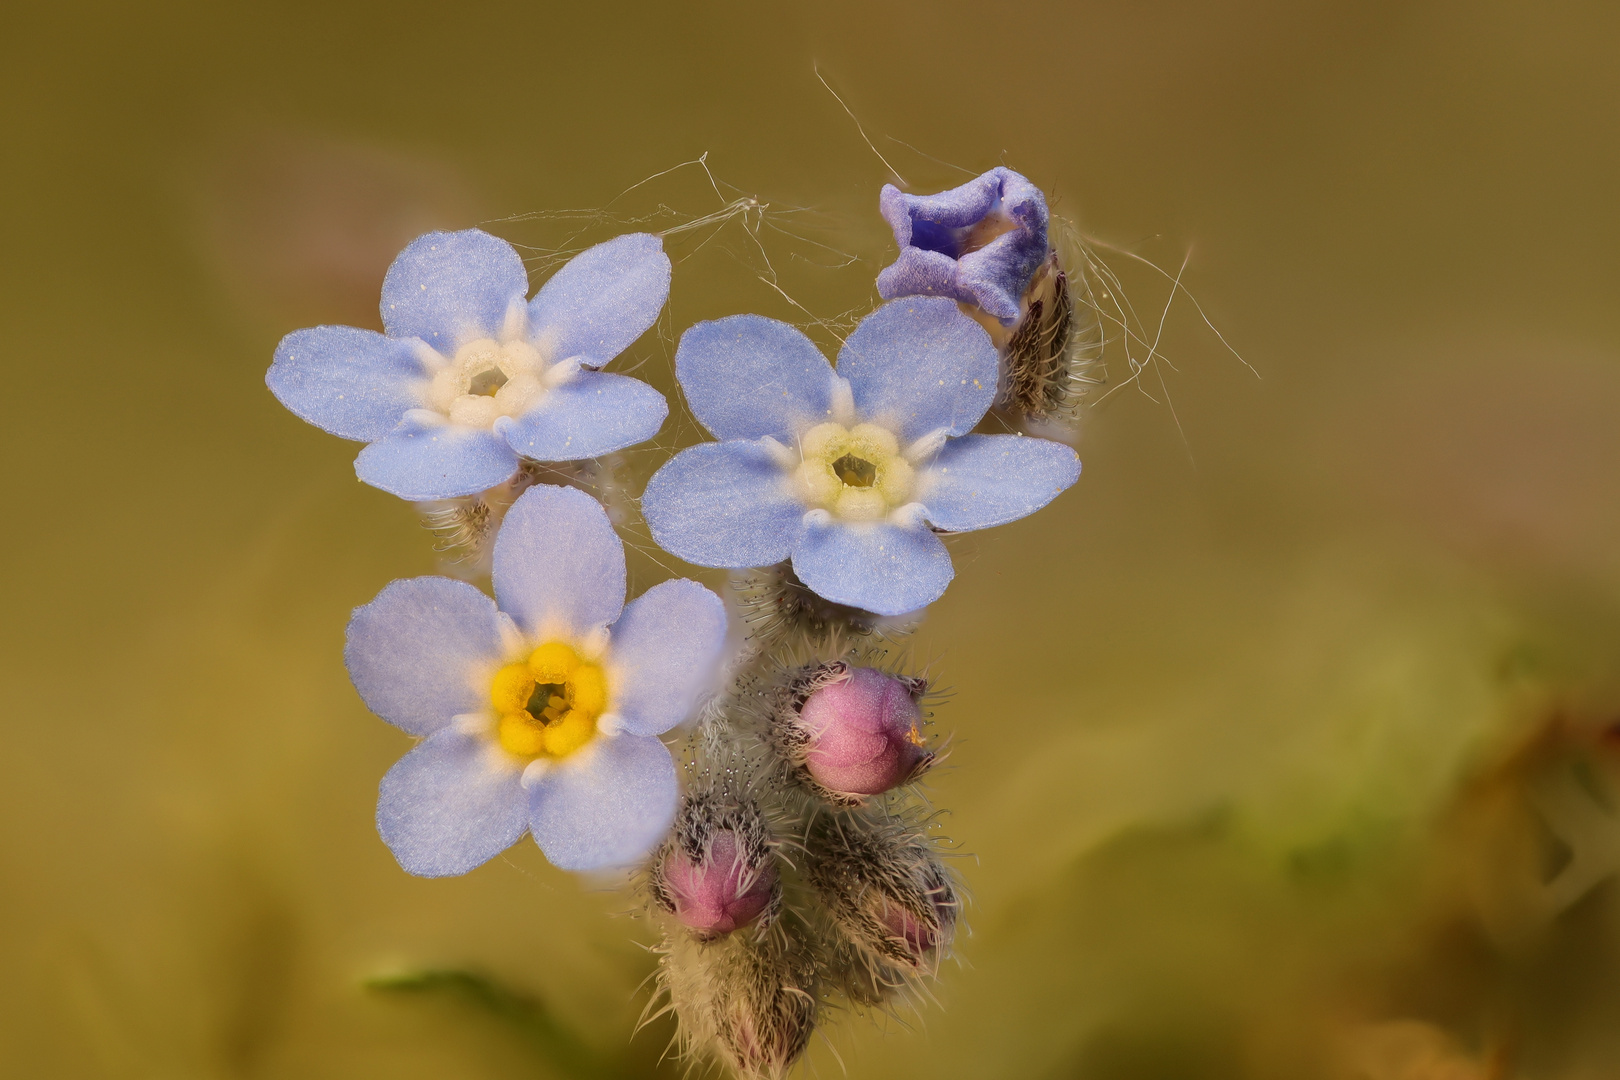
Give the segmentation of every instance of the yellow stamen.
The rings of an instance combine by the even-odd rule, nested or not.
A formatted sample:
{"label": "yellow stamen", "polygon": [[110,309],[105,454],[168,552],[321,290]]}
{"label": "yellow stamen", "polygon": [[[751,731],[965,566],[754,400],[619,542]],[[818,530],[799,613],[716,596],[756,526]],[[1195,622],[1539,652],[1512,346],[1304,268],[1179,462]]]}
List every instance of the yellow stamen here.
{"label": "yellow stamen", "polygon": [[834,422],[828,422],[815,426],[805,432],[800,441],[800,448],[804,459],[825,458],[829,460],[841,456],[845,449],[848,433],[843,426]]}
{"label": "yellow stamen", "polygon": [[491,702],[494,709],[500,715],[522,712],[527,705],[537,683],[527,665],[519,663],[502,667],[496,674],[491,685]]}
{"label": "yellow stamen", "polygon": [[875,486],[890,506],[902,504],[910,497],[915,483],[915,472],[911,465],[902,457],[896,455],[883,460],[878,466]]}
{"label": "yellow stamen", "polygon": [[556,641],[543,644],[534,650],[529,659],[529,667],[536,683],[563,685],[580,662],[578,655],[569,645]]}
{"label": "yellow stamen", "polygon": [[547,753],[559,757],[565,756],[580,748],[590,741],[595,733],[596,725],[595,718],[581,710],[575,709],[568,712],[557,722],[547,725],[544,731],[544,747]]}
{"label": "yellow stamen", "polygon": [[502,715],[499,725],[498,736],[501,747],[511,754],[522,757],[535,757],[545,752],[548,728],[524,710]]}
{"label": "yellow stamen", "polygon": [[898,438],[886,428],[870,423],[861,423],[850,431],[845,450],[860,457],[874,462],[893,457],[899,453]]}
{"label": "yellow stamen", "polygon": [[602,668],[594,664],[582,664],[575,669],[567,683],[567,703],[574,710],[589,714],[593,718],[600,715],[605,710],[607,699],[606,681]]}
{"label": "yellow stamen", "polygon": [[811,505],[830,506],[837,498],[843,487],[842,482],[834,472],[829,462],[822,458],[809,458],[797,467],[795,479],[801,498]]}
{"label": "yellow stamen", "polygon": [[834,509],[839,516],[848,520],[867,521],[880,519],[886,514],[888,507],[883,495],[878,489],[845,486],[837,500]]}

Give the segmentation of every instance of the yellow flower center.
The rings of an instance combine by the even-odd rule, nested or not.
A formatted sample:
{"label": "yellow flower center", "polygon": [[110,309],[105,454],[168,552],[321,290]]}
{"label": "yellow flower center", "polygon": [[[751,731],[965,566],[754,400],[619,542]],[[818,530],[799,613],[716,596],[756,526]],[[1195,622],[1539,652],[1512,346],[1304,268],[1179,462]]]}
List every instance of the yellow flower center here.
{"label": "yellow flower center", "polygon": [[597,721],[606,710],[608,696],[605,674],[599,664],[583,660],[572,647],[561,642],[548,642],[535,649],[526,661],[505,665],[495,674],[491,686],[491,703],[498,717],[498,741],[507,752],[524,759],[565,757],[591,742],[597,731]]}
{"label": "yellow flower center", "polygon": [[911,498],[916,478],[912,466],[901,454],[897,438],[889,429],[865,422],[850,429],[832,421],[812,427],[800,440],[801,462],[794,471],[794,482],[800,497],[810,505],[825,508],[841,518],[852,520],[878,520]]}
{"label": "yellow flower center", "polygon": [[437,371],[427,389],[427,402],[431,408],[448,416],[452,422],[487,429],[499,416],[516,416],[526,411],[545,391],[544,379],[545,365],[538,351],[524,341],[497,342],[491,339],[478,339],[461,347],[449,365]]}

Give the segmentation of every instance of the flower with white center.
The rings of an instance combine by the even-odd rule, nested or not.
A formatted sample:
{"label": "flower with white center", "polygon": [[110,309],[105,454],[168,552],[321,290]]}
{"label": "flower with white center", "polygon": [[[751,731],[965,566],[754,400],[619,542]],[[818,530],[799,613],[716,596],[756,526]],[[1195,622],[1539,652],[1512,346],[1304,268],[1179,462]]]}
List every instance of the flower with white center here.
{"label": "flower with white center", "polygon": [[530,833],[553,865],[577,871],[629,865],[657,846],[676,813],[677,787],[674,760],[658,736],[685,720],[716,675],[727,628],[723,604],[713,592],[690,580],[664,581],[625,606],[626,570],[623,548],[600,504],[576,489],[537,485],[520,496],[505,519],[493,552],[494,601],[469,584],[439,576],[395,581],[353,615],[348,628],[344,662],[363,701],[380,717],[423,740],[383,777],[377,813],[378,830],[402,866],[414,875],[462,875]]}
{"label": "flower with white center", "polygon": [[947,298],[915,297],[888,303],[862,321],[840,351],[836,372],[806,336],[788,324],[749,314],[696,324],[683,335],[677,351],[677,376],[695,416],[721,441],[689,447],[663,466],[649,483],[641,504],[654,538],[666,550],[697,565],[734,568],[766,566],[791,558],[793,571],[806,586],[826,599],[882,615],[900,615],[920,608],[940,597],[954,574],[949,554],[934,530],[967,531],[1011,522],[1041,508],[1078,479],[1079,463],[1071,448],[1048,440],[1008,435],[969,435],[996,396],[998,356],[985,330]]}
{"label": "flower with white center", "polygon": [[292,332],[281,341],[265,380],[275,396],[295,414],[330,433],[368,443],[355,460],[359,479],[403,498],[420,501],[466,496],[495,487],[514,475],[521,457],[549,462],[593,458],[652,438],[668,413],[662,394],[638,380],[599,370],[652,326],[668,295],[671,265],[658,236],[631,233],[590,248],[567,263],[528,301],[528,278],[522,259],[509,243],[476,229],[428,233],[409,244],[388,270],[382,293],[383,334],[351,327],[325,326]]}
{"label": "flower with white center", "polygon": [[880,272],[877,280],[878,292],[886,299],[917,295],[942,295],[977,307],[1009,327],[1021,314],[1023,297],[1032,277],[1048,256],[1048,210],[1043,193],[1020,174],[999,166],[954,189],[927,196],[908,195],[887,184],[880,194],[880,208],[901,250],[895,262]]}

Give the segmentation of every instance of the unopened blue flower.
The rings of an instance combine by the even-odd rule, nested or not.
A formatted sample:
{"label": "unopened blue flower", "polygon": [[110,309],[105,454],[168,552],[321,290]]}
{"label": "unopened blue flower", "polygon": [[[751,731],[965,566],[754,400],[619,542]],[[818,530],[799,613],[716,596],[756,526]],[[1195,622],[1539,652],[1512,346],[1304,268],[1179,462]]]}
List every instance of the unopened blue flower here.
{"label": "unopened blue flower", "polygon": [[520,456],[548,462],[593,458],[652,438],[668,413],[660,393],[634,378],[592,370],[609,362],[653,324],[668,295],[670,264],[658,236],[627,234],[586,250],[555,273],[530,301],[525,264],[510,244],[479,230],[427,233],[407,246],[388,269],[380,309],[386,334],[338,325],[299,330],[282,339],[265,380],[278,399],[298,416],[335,435],[368,443],[355,462],[360,480],[410,500],[430,500],[474,494],[500,484],[516,472]]}
{"label": "unopened blue flower", "polygon": [[887,299],[916,295],[939,295],[977,306],[1009,327],[1020,315],[1020,301],[1031,278],[1048,254],[1048,211],[1043,193],[1020,174],[999,166],[956,188],[926,197],[906,194],[892,185],[883,186],[879,210],[892,228],[901,253],[895,262],[880,272],[877,281],[879,294]]}
{"label": "unopened blue flower", "polygon": [[686,448],[653,476],[643,497],[643,512],[658,544],[697,565],[738,568],[770,565],[789,558],[800,581],[824,598],[886,616],[917,610],[941,596],[953,575],[950,556],[932,528],[960,532],[1011,522],[1042,507],[1077,479],[1080,465],[1071,448],[1048,440],[1008,435],[969,435],[997,393],[997,353],[984,329],[944,297],[917,297],[888,303],[861,322],[840,351],[836,372],[806,336],[786,323],[750,314],[696,324],[683,335],[677,351],[677,376],[695,416],[721,441]]}
{"label": "unopened blue flower", "polygon": [[673,818],[678,794],[672,755],[657,736],[683,721],[715,675],[726,631],[725,607],[715,593],[689,580],[664,581],[625,606],[626,570],[623,548],[599,503],[575,489],[537,485],[518,497],[497,537],[493,559],[494,601],[469,584],[439,576],[397,580],[352,615],[344,660],[363,701],[380,717],[423,740],[388,772],[381,784],[376,823],[384,840],[407,872],[428,877],[465,874],[530,832],[553,865],[580,870],[631,864],[656,846]]}

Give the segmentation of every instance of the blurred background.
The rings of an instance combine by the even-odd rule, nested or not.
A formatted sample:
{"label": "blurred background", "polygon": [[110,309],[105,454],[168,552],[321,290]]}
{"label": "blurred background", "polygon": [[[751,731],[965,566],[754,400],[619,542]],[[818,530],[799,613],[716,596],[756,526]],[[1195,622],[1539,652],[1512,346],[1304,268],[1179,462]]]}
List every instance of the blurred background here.
{"label": "blurred background", "polygon": [[[860,316],[893,249],[876,201],[888,173],[817,69],[914,192],[936,191],[997,163],[1020,169],[1101,244],[1150,329],[1170,298],[1169,282],[1126,252],[1175,270],[1258,377],[1223,347],[1183,296],[1164,315],[1165,363],[1139,382],[1116,359],[1084,422],[1079,485],[1035,518],[954,542],[959,577],[915,640],[914,652],[955,695],[935,715],[956,748],[930,787],[961,850],[972,924],[925,1010],[897,1018],[832,1017],[804,1076],[1114,1080],[1610,1078],[1620,1069],[1620,506],[1620,75],[1614,5],[1263,0],[965,4],[139,3],[15,2],[0,12],[0,305],[7,330],[0,817],[0,1073],[44,1077],[551,1077],[583,1055],[609,1076],[675,1075],[662,1021],[629,1038],[646,998],[648,929],[624,896],[550,868],[528,842],[460,880],[418,881],[399,871],[371,824],[378,779],[409,741],[363,709],[340,664],[347,613],[393,578],[434,572],[437,558],[411,507],[353,479],[355,446],[306,426],[275,403],[262,379],[281,334],[325,321],[376,327],[376,292],[391,256],[421,230],[478,224],[525,247],[538,285],[562,252],[633,228],[668,229],[676,276],[664,321],[619,361],[673,396],[672,342],[694,320],[750,310],[805,324]],[[678,418],[631,463],[643,476],[697,430]],[[640,551],[632,592],[670,572]]]}

